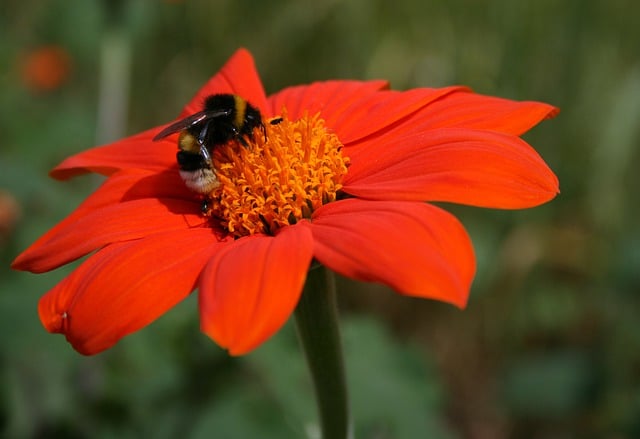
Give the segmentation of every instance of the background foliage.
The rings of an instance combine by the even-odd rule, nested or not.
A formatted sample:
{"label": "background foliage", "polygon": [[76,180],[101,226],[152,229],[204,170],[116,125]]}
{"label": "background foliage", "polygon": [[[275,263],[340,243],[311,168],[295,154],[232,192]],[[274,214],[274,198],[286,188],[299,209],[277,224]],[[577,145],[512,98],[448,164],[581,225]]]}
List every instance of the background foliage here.
{"label": "background foliage", "polygon": [[[240,45],[251,49],[269,93],[288,85],[332,78],[388,78],[395,89],[465,84],[484,94],[550,102],[562,108],[561,116],[538,127],[526,136],[560,177],[562,194],[553,202],[530,211],[497,211],[449,206],[470,229],[480,267],[468,309],[462,312],[443,304],[400,297],[378,286],[339,282],[350,386],[357,438],[640,438],[640,255],[638,145],[640,134],[640,6],[633,0],[408,0],[248,1],[168,1],[4,0],[0,20],[0,419],[1,437],[144,437],[299,438],[316,430],[311,389],[291,325],[253,354],[232,359],[199,333],[195,299],[190,298],[157,322],[97,357],[85,358],[72,351],[62,337],[49,335],[40,327],[36,311],[37,299],[70,269],[37,276],[8,270],[13,257],[78,204],[100,180],[91,176],[63,184],[50,181],[46,172],[63,158],[88,147],[168,121]],[[43,47],[50,57],[47,72],[58,69],[58,78],[38,77],[38,54]]]}

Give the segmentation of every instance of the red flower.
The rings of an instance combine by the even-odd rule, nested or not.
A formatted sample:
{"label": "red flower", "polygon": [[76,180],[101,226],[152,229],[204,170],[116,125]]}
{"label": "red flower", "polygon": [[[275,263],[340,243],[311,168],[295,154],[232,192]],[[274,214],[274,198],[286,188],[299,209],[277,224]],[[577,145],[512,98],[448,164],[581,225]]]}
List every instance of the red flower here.
{"label": "red flower", "polygon": [[312,259],[334,271],[357,280],[383,283],[402,294],[436,299],[464,307],[476,266],[471,242],[462,225],[451,214],[425,201],[443,201],[495,208],[526,208],[551,200],[558,192],[558,180],[540,157],[519,135],[558,112],[553,106],[536,102],[518,102],[479,95],[461,87],[389,91],[385,81],[329,81],[287,88],[267,98],[249,53],[241,49],[197,94],[183,110],[181,117],[200,111],[205,96],[218,93],[237,94],[259,109],[266,120],[282,116],[282,123],[266,123],[268,143],[260,134],[249,148],[231,145],[216,149],[213,160],[221,185],[212,196],[211,217],[201,215],[201,198],[187,189],[178,172],[175,135],[157,143],[151,140],[163,127],[158,127],[105,146],[94,148],[68,158],[50,173],[60,180],[91,171],[108,176],[106,182],[70,215],[33,244],[13,262],[13,268],[43,273],[91,253],[72,274],[41,298],[38,314],[48,331],[64,333],[75,349],[84,354],[95,354],[115,344],[122,337],[144,327],[198,288],[202,330],[233,354],[243,354],[263,343],[285,323],[297,304]]}

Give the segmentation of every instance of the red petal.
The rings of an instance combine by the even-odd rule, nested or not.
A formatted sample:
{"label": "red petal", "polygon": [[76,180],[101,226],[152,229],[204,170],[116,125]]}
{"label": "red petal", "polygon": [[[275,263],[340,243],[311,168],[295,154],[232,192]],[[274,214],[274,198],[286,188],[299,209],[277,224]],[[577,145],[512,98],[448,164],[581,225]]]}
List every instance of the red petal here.
{"label": "red petal", "polygon": [[441,99],[436,100],[414,115],[403,124],[388,133],[390,135],[401,135],[409,131],[423,131],[445,127],[451,127],[466,128],[501,132],[507,134],[520,135],[539,123],[541,120],[551,118],[558,114],[559,110],[555,107],[545,103],[530,101],[517,101],[476,94],[460,87],[453,93],[448,94]]}
{"label": "red petal", "polygon": [[235,94],[242,97],[253,105],[263,110],[267,108],[265,92],[254,62],[252,55],[245,49],[238,49],[234,54],[214,77],[213,77],[202,87],[184,108],[180,116],[182,118],[202,110],[202,108],[205,98],[213,94]]}
{"label": "red petal", "polygon": [[[386,90],[367,96],[353,104],[342,112],[327,114],[326,119],[327,126],[333,128],[338,135],[342,143],[346,145],[357,141],[392,126],[435,101],[442,99],[446,100],[446,96],[461,89],[460,87],[450,87],[438,89],[422,88],[402,92]],[[410,124],[402,124],[400,129],[404,132],[414,130]]]}
{"label": "red petal", "polygon": [[312,257],[312,239],[308,228],[297,226],[286,227],[274,237],[258,236],[241,239],[216,254],[203,271],[200,282],[201,330],[222,346],[228,349],[232,355],[241,355],[255,348],[269,338],[286,322],[298,302]]}
{"label": "red petal", "polygon": [[87,355],[95,354],[112,346],[121,338],[149,324],[184,298],[194,289],[197,277],[212,253],[226,244],[217,240],[210,229],[197,229],[156,235],[148,239],[111,245],[92,256],[40,300],[39,313],[42,323],[49,332],[63,333],[77,351]]}
{"label": "red petal", "polygon": [[152,138],[163,127],[157,127],[110,144],[89,149],[68,158],[53,169],[50,174],[54,179],[65,180],[78,175],[92,172],[104,175],[110,175],[120,170],[133,169],[142,169],[155,172],[161,172],[177,166],[175,155],[177,147],[175,142],[153,142]]}
{"label": "red petal", "polygon": [[14,260],[13,269],[27,270],[35,273],[46,272],[68,263],[108,244],[138,239],[161,233],[188,229],[190,224],[202,222],[197,204],[176,199],[144,199],[115,204],[79,216],[71,215],[48,232]]}
{"label": "red petal", "polygon": [[310,227],[314,238],[314,256],[322,264],[343,275],[357,280],[383,283],[403,294],[440,300],[461,307],[466,305],[470,287],[475,271],[475,258],[470,240],[462,225],[450,214],[432,205],[412,202],[376,202],[352,199],[326,204],[314,213]]}
{"label": "red petal", "polygon": [[349,150],[351,165],[344,183],[344,191],[361,198],[384,200],[403,200],[444,201],[492,208],[523,208],[536,206],[552,199],[558,192],[558,180],[536,151],[519,138],[499,133],[464,129],[441,129],[425,132],[420,132],[388,142],[370,143]]}
{"label": "red petal", "polygon": [[269,115],[280,115],[284,106],[287,110],[290,120],[298,120],[306,111],[311,116],[319,112],[326,118],[331,117],[336,118],[343,117],[346,110],[349,106],[355,104],[367,96],[371,95],[384,88],[388,88],[388,82],[379,80],[368,81],[334,80],[336,81],[317,82],[307,85],[288,87],[270,96],[268,100]]}
{"label": "red petal", "polygon": [[[71,214],[46,233],[13,261],[12,268],[40,273],[51,270],[72,261],[108,244],[141,238],[150,235],[167,231],[183,229],[202,224],[199,203],[196,199],[186,200],[171,197],[172,194],[184,193],[185,189],[179,190],[171,189],[172,185],[184,185],[175,176],[163,174],[150,174],[139,171],[116,174],[96,191]],[[142,196],[149,195],[154,196],[153,191],[162,194],[163,198],[136,198]]]}
{"label": "red petal", "polygon": [[78,207],[88,210],[114,203],[147,198],[173,198],[196,202],[196,196],[192,191],[188,190],[178,172],[177,168],[158,173],[137,169],[123,170],[112,175]]}

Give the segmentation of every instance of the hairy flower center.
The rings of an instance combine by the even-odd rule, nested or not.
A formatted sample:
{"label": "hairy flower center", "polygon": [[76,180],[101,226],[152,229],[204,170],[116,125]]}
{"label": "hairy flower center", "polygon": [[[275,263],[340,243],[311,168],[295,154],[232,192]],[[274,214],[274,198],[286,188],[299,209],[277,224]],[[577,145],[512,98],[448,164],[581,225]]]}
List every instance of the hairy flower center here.
{"label": "hairy flower center", "polygon": [[337,137],[326,128],[323,120],[317,115],[310,117],[306,115],[295,121],[288,120],[286,110],[281,117],[266,122],[266,137],[260,129],[254,130],[254,141],[246,148],[234,141],[215,149],[212,159],[220,185],[209,195],[208,214],[232,235],[239,237],[259,233],[273,234],[281,227],[294,224],[304,218],[310,218],[313,211],[325,204],[336,200],[337,193],[342,187],[341,181],[347,172],[348,157],[342,155],[342,145]]}

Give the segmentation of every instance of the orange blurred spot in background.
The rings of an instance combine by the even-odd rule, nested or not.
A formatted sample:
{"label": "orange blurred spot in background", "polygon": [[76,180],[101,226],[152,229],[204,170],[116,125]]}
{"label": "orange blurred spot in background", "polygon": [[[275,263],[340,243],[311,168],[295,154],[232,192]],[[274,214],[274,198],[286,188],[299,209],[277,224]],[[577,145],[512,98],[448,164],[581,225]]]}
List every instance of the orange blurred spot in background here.
{"label": "orange blurred spot in background", "polygon": [[43,46],[32,51],[24,56],[21,61],[21,73],[22,79],[26,86],[33,91],[37,92],[54,90],[60,86],[68,79],[71,68],[71,60],[67,51],[59,46],[52,45],[50,46]]}
{"label": "orange blurred spot in background", "polygon": [[21,216],[21,210],[17,200],[8,192],[0,189],[0,249],[2,248],[3,244],[9,240]]}

